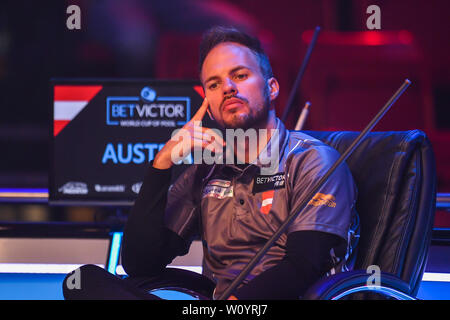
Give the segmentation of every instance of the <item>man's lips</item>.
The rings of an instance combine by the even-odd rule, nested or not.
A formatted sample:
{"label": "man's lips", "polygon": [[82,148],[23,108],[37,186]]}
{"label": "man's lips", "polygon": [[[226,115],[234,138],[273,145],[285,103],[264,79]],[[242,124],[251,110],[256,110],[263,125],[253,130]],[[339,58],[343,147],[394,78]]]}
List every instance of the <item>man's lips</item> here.
{"label": "man's lips", "polygon": [[239,100],[241,99],[233,98],[229,98],[224,102],[222,107],[223,111],[225,111],[239,106],[243,104],[243,101]]}

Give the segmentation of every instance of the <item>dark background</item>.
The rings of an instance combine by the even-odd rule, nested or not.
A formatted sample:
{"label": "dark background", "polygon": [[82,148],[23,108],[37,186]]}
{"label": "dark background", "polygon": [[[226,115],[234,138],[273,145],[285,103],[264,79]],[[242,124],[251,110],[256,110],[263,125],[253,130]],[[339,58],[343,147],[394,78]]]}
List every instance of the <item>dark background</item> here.
{"label": "dark background", "polygon": [[[350,0],[301,0],[297,1],[239,0],[172,0],[10,1],[0,3],[0,181],[0,188],[15,187],[46,188],[48,171],[50,103],[49,78],[56,77],[131,77],[177,79],[197,79],[197,50],[201,33],[212,25],[232,25],[258,36],[266,49],[281,87],[277,110],[280,118],[315,26],[322,26],[322,31],[286,123],[292,129],[306,100],[312,101],[311,111],[304,130],[361,130],[407,77],[414,83],[374,130],[399,130],[420,129],[426,132],[434,146],[438,172],[438,192],[450,192],[450,19],[450,0],[388,0],[382,1]],[[50,210],[44,206],[0,205],[0,220],[89,220],[99,212],[99,208],[59,208]],[[366,28],[366,8],[374,3],[381,8],[381,30],[371,31]],[[81,30],[70,30],[66,27],[67,7],[75,3],[81,7]],[[450,225],[447,213],[438,213],[435,225]]]}

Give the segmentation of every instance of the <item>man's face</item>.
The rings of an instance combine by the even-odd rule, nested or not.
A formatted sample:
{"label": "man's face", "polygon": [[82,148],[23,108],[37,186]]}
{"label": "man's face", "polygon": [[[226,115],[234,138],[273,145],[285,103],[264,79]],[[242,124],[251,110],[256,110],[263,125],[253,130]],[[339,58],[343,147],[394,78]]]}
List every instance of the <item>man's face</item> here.
{"label": "man's face", "polygon": [[238,128],[247,129],[251,127],[258,127],[262,126],[266,123],[270,106],[270,102],[269,87],[262,74],[256,55],[248,48],[236,43],[226,42],[218,45],[211,50],[204,61],[201,72],[201,77],[212,115],[218,124],[224,128]]}

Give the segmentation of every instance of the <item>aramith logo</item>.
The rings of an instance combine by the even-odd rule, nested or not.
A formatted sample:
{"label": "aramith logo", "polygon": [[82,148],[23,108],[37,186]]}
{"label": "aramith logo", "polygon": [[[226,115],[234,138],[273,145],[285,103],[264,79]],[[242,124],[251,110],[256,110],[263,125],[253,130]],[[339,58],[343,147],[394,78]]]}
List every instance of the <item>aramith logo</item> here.
{"label": "aramith logo", "polygon": [[106,102],[107,111],[106,116],[106,125],[128,127],[177,127],[182,126],[190,120],[190,97],[158,96],[155,90],[149,87],[145,87],[141,90],[140,97],[113,96],[107,97]]}

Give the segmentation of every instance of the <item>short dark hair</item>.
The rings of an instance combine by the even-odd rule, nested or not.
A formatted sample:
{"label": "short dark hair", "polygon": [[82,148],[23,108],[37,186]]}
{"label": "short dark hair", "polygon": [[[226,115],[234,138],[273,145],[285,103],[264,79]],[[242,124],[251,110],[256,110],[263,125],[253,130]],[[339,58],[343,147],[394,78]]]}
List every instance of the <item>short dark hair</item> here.
{"label": "short dark hair", "polygon": [[205,32],[202,39],[199,49],[199,74],[201,74],[203,64],[206,57],[211,50],[218,45],[225,42],[232,42],[240,44],[250,49],[257,57],[262,74],[265,80],[267,80],[273,76],[272,69],[268,58],[262,47],[260,42],[258,39],[232,27],[215,26]]}

